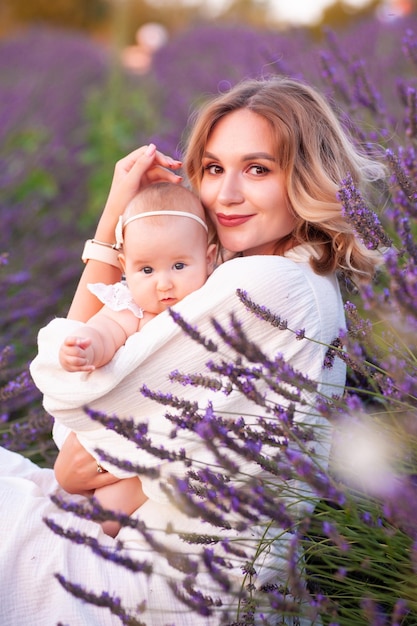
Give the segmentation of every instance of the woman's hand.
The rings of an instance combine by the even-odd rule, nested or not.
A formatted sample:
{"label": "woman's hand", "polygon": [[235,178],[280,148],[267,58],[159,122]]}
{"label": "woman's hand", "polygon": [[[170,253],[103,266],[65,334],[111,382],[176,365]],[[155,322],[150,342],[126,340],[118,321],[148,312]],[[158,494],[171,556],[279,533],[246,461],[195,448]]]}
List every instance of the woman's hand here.
{"label": "woman's hand", "polygon": [[[155,144],[151,144],[137,149],[118,161],[115,167],[113,179],[107,201],[96,230],[94,238],[109,245],[115,243],[115,233],[116,225],[121,214],[140,189],[156,182],[163,181],[177,183],[182,182],[182,177],[172,172],[181,166],[181,162],[173,159],[156,150]],[[121,277],[120,269],[91,258],[85,267],[68,313],[68,318],[85,322],[101,309],[102,304],[88,289],[88,284],[100,282],[108,284],[118,282]]]}
{"label": "woman's hand", "polygon": [[119,479],[108,472],[97,473],[97,461],[83,448],[73,431],[67,438],[64,443],[55,462],[54,469],[56,478],[61,487],[69,493],[90,496],[95,489],[117,482]]}
{"label": "woman's hand", "polygon": [[147,146],[143,146],[135,150],[117,162],[115,168],[112,182],[108,198],[94,238],[100,241],[114,242],[114,232],[119,217],[130,202],[140,189],[156,182],[167,182],[178,183],[182,181],[182,177],[173,172],[181,166],[181,162],[173,159],[156,150],[154,143]]}

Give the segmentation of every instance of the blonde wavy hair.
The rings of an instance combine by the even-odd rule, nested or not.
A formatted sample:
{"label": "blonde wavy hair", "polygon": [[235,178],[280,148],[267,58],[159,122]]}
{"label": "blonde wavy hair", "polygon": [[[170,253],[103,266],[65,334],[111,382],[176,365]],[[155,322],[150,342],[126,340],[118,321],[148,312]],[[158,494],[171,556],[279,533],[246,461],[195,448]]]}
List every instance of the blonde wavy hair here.
{"label": "blonde wavy hair", "polygon": [[297,80],[284,77],[274,77],[260,80],[252,79],[246,80],[206,103],[197,113],[189,134],[184,157],[184,170],[191,186],[198,192],[203,175],[202,160],[207,142],[217,122],[232,112],[241,109],[247,109],[263,117],[270,125],[276,148],[276,159],[285,176],[288,202],[297,220],[294,229],[286,238],[276,242],[275,253],[281,255],[291,241],[295,245],[302,243],[312,244],[317,251],[317,257],[311,257],[312,267],[319,275],[341,270],[356,282],[373,276],[379,255],[363,245],[344,216],[337,194],[343,179],[349,174],[365,199],[371,183],[386,177],[385,168],[377,159],[369,156],[357,148],[327,100],[315,89]]}

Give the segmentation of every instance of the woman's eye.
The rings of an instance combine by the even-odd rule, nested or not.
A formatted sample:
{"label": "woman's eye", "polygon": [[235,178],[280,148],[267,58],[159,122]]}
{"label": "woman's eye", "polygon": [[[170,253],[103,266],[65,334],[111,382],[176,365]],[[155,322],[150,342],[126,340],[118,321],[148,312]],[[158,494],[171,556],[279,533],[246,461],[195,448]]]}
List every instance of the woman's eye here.
{"label": "woman's eye", "polygon": [[266,174],[270,171],[267,167],[260,165],[252,165],[248,168],[248,172],[256,176],[260,176]]}
{"label": "woman's eye", "polygon": [[180,270],[184,269],[185,265],[186,264],[182,262],[178,262],[174,264],[174,267],[176,270]]}
{"label": "woman's eye", "polygon": [[153,270],[150,266],[145,266],[147,267],[143,267],[141,271],[145,274],[148,275],[152,274]]}
{"label": "woman's eye", "polygon": [[216,164],[208,164],[208,165],[204,167],[204,173],[208,173],[211,175],[217,175],[222,173],[223,169],[222,167]]}

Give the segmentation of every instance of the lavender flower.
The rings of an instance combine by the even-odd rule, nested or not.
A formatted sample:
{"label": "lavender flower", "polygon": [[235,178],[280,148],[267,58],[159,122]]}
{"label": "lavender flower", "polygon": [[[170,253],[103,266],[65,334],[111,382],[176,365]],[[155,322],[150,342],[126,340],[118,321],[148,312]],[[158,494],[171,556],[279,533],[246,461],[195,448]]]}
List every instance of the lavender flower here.
{"label": "lavender flower", "polygon": [[376,214],[368,208],[359,191],[355,186],[350,174],[342,182],[342,186],[338,193],[338,197],[342,204],[345,217],[347,218],[366,247],[371,250],[375,250],[381,246],[391,247],[392,241],[383,228]]}
{"label": "lavender flower", "polygon": [[403,166],[399,157],[390,149],[386,150],[386,156],[389,164],[395,176],[397,181],[410,204],[414,204],[417,199],[417,189],[414,184],[412,178],[408,174],[406,170]]}
{"label": "lavender flower", "polygon": [[146,626],[146,624],[138,618],[137,614],[141,612],[141,607],[136,607],[134,615],[127,612],[125,610],[121,605],[120,598],[115,597],[104,591],[99,595],[87,590],[80,585],[72,583],[66,579],[62,574],[55,574],[56,577],[60,584],[70,593],[75,597],[96,606],[109,608],[110,612],[118,617],[125,626]]}

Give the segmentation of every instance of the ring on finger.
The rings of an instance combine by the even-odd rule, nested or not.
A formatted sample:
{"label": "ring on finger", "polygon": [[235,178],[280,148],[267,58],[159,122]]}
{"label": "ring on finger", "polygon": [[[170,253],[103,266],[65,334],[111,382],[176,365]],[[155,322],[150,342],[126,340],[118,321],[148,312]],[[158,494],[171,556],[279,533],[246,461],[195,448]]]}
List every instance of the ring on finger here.
{"label": "ring on finger", "polygon": [[108,471],[104,469],[101,464],[97,461],[97,473],[105,473]]}

